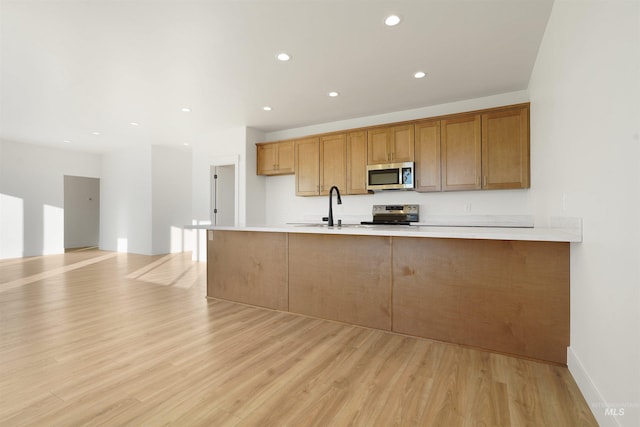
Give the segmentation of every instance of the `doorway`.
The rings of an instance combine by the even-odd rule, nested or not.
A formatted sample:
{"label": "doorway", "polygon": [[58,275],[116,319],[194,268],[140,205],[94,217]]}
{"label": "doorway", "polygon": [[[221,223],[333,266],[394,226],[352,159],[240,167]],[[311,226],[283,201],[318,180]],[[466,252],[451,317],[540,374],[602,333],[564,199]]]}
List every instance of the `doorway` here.
{"label": "doorway", "polygon": [[211,166],[211,183],[212,195],[211,200],[212,204],[211,209],[211,222],[213,225],[232,226],[236,225],[236,164],[223,165]]}
{"label": "doorway", "polygon": [[64,175],[64,246],[65,250],[82,248],[99,247],[100,218],[100,178],[94,178]]}

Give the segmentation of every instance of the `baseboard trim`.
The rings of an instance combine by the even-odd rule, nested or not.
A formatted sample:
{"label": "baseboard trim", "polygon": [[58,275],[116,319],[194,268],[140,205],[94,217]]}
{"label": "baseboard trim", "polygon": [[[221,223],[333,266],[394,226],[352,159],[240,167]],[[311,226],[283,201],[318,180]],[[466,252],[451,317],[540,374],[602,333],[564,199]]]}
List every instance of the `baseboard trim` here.
{"label": "baseboard trim", "polygon": [[598,423],[602,427],[623,427],[618,420],[619,416],[614,416],[611,411],[618,408],[610,408],[601,394],[589,376],[580,360],[571,347],[567,347],[567,365],[570,372],[583,395],[587,403]]}

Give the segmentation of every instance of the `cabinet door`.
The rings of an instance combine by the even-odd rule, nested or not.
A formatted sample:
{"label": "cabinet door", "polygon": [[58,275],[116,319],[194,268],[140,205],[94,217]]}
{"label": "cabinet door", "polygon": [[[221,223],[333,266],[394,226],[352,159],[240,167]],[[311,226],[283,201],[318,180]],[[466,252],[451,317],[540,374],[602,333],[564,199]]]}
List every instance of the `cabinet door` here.
{"label": "cabinet door", "polygon": [[290,174],[294,173],[294,141],[284,141],[277,144],[277,174]]}
{"label": "cabinet door", "polygon": [[482,163],[483,189],[529,188],[529,108],[520,108],[514,110],[482,114]]}
{"label": "cabinet door", "polygon": [[261,144],[257,146],[257,175],[270,175],[274,173],[276,169],[276,144]]}
{"label": "cabinet door", "polygon": [[280,142],[257,144],[257,175],[275,175],[290,174],[294,173],[294,141],[283,141]]}
{"label": "cabinet door", "polygon": [[295,161],[296,195],[301,196],[313,196],[319,194],[319,139],[315,137],[295,141]]}
{"label": "cabinet door", "polygon": [[451,190],[472,190],[481,188],[481,115],[473,115],[443,120],[441,122],[441,147],[442,189],[446,191]]}
{"label": "cabinet door", "polygon": [[366,183],[367,145],[366,131],[360,131],[347,134],[347,177],[346,190],[345,194],[368,194],[366,187]]}
{"label": "cabinet door", "polygon": [[388,163],[390,162],[389,143],[389,135],[388,128],[381,128],[367,131],[367,136],[368,140],[367,145],[367,158],[368,164],[377,164]]}
{"label": "cabinet door", "polygon": [[415,124],[415,162],[416,184],[416,191],[422,192],[437,191],[441,190],[440,146],[441,142],[440,121],[432,121]]}
{"label": "cabinet door", "polygon": [[401,126],[394,126],[389,129],[391,148],[390,158],[391,162],[410,162],[414,161],[414,125],[403,125]]}
{"label": "cabinet door", "polygon": [[327,195],[331,187],[335,185],[341,192],[346,190],[346,135],[344,134],[324,136],[320,138],[320,195]]}

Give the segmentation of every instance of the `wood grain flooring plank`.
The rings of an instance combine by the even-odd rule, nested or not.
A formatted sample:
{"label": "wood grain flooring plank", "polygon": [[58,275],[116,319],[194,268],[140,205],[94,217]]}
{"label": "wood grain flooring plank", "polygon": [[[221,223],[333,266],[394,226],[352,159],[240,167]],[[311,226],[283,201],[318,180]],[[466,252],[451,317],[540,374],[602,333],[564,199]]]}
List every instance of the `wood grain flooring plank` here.
{"label": "wood grain flooring plank", "polygon": [[382,410],[378,422],[388,425],[420,425],[429,396],[432,383],[429,377],[424,375],[425,368],[432,355],[430,351],[433,346],[427,341],[417,341],[416,345],[407,360],[400,376],[394,384],[388,384],[393,389],[382,406]]}
{"label": "wood grain flooring plank", "polygon": [[11,281],[41,273],[41,278],[0,292],[0,424],[10,426],[32,425],[205,426],[241,427],[258,426],[505,426],[596,426],[595,420],[567,368],[402,335],[219,300],[206,298],[206,271],[187,255],[155,256],[120,254],[62,272],[62,267],[106,254],[90,250],[57,256],[0,263],[3,272],[11,270]]}
{"label": "wood grain flooring plank", "polygon": [[355,356],[363,351],[367,344],[367,338],[378,333],[376,331],[354,328],[350,333],[342,338],[342,342],[337,345],[326,348],[322,351],[305,357],[306,367],[305,371],[287,379],[280,392],[267,402],[251,411],[245,410],[240,425],[256,425],[275,426],[283,424],[299,425],[299,418],[307,420],[316,419],[312,412],[319,409],[317,402],[323,400],[325,394],[334,395],[334,385],[341,381],[340,373],[349,366],[353,365],[358,360]]}
{"label": "wood grain flooring plank", "polygon": [[62,408],[64,405],[64,401],[51,393],[47,393],[38,395],[37,399],[32,399],[22,404],[21,409],[17,409],[10,410],[2,404],[0,405],[7,414],[11,413],[11,415],[4,418],[0,418],[0,425],[13,426],[23,426],[32,425],[34,419],[43,417],[46,414]]}

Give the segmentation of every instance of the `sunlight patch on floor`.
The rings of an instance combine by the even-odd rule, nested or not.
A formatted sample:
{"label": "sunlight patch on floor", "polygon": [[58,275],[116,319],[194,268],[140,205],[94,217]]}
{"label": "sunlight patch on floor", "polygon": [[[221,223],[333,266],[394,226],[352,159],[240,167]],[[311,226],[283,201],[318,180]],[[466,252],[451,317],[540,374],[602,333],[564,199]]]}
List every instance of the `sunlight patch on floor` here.
{"label": "sunlight patch on floor", "polygon": [[10,281],[4,283],[0,283],[0,292],[2,292],[21,286],[58,275],[73,270],[106,260],[118,256],[118,253],[109,253],[104,255],[99,256],[78,262],[68,265],[48,270],[44,272],[28,276],[18,279]]}
{"label": "sunlight patch on floor", "polygon": [[206,273],[206,263],[192,262],[190,252],[185,252],[166,255],[135,271],[127,275],[126,278],[164,286],[172,286],[185,289],[189,289],[194,285],[203,280]]}

